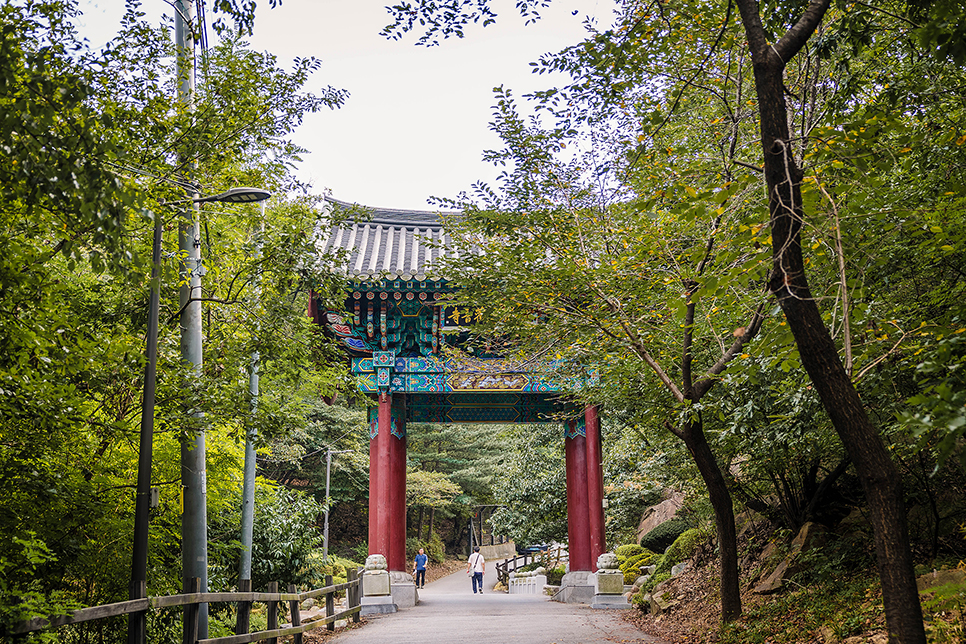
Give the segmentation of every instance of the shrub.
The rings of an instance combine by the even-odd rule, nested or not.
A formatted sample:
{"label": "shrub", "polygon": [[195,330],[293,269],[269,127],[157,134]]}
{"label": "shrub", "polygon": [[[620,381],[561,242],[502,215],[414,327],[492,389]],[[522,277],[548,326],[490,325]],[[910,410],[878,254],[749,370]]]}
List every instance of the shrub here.
{"label": "shrub", "polygon": [[367,541],[362,541],[355,545],[351,548],[353,557],[357,560],[364,561],[368,558],[368,546]]}
{"label": "shrub", "polygon": [[641,575],[641,567],[650,564],[657,555],[640,547],[640,552],[627,558],[619,564],[619,568],[624,574],[624,578],[625,584],[633,584],[637,577]]}
{"label": "shrub", "polygon": [[640,554],[645,551],[645,547],[635,544],[625,544],[618,547],[613,551],[618,557],[620,561],[636,555]]}
{"label": "shrub", "polygon": [[422,541],[414,537],[410,537],[406,539],[406,556],[407,560],[412,561],[417,553],[419,548],[426,548]]}
{"label": "shrub", "polygon": [[660,583],[670,578],[670,572],[655,572],[648,580],[641,589],[643,593],[649,593]]}
{"label": "shrub", "polygon": [[445,546],[439,534],[434,531],[426,548],[427,553],[431,562],[439,564],[444,562],[445,558]]}
{"label": "shrub", "polygon": [[641,540],[640,545],[644,548],[656,552],[663,552],[689,527],[688,522],[683,519],[672,519],[657,526],[646,534]]}
{"label": "shrub", "polygon": [[681,533],[678,537],[667,549],[657,565],[656,573],[669,572],[673,566],[686,560],[692,556],[699,545],[707,539],[710,533],[708,529],[692,528]]}
{"label": "shrub", "polygon": [[560,585],[562,578],[565,573],[565,566],[559,566],[552,569],[547,570],[547,585]]}
{"label": "shrub", "polygon": [[645,594],[643,591],[639,591],[631,597],[631,605],[643,611],[649,611],[649,602],[645,600]]}
{"label": "shrub", "polygon": [[413,561],[417,553],[419,548],[423,548],[428,557],[430,562],[437,563],[442,563],[445,559],[445,547],[439,535],[434,530],[428,542],[411,537],[406,539],[406,556],[409,561]]}

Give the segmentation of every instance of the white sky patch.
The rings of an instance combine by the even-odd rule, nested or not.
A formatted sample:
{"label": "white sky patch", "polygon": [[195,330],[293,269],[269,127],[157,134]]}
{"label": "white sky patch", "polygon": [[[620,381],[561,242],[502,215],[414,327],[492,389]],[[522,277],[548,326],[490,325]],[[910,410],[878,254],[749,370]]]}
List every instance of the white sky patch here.
{"label": "white sky patch", "polygon": [[[555,52],[584,39],[583,21],[590,15],[602,30],[611,24],[615,0],[554,0],[537,23],[527,26],[515,11],[512,0],[495,0],[498,22],[486,28],[469,26],[464,39],[444,41],[437,47],[416,46],[412,35],[401,41],[389,41],[378,33],[391,20],[383,2],[367,0],[286,0],[276,10],[259,3],[251,46],[277,55],[280,65],[287,68],[295,57],[315,56],[323,62],[308,89],[331,85],[352,93],[342,109],[309,115],[294,136],[295,142],[310,151],[298,170],[298,177],[311,182],[318,193],[328,188],[337,199],[390,208],[429,209],[429,197],[455,197],[477,180],[492,181],[499,171],[481,160],[483,149],[499,147],[500,142],[488,128],[494,98],[491,89],[502,84],[517,96],[561,82],[562,77],[532,75],[530,63],[546,52]],[[123,12],[123,4],[117,0],[81,0],[80,32],[97,49],[114,36]],[[164,0],[145,0],[142,9],[157,24],[172,10]],[[215,37],[210,25],[214,15],[208,7],[209,38]]]}

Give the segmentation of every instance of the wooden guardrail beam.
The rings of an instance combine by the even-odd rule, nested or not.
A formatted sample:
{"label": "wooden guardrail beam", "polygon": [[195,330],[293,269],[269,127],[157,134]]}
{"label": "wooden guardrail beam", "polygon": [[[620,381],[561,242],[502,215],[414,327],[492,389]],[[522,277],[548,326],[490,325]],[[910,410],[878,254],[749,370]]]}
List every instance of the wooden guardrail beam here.
{"label": "wooden guardrail beam", "polygon": [[[21,635],[45,629],[142,612],[156,608],[189,607],[185,619],[191,621],[192,607],[202,604],[239,602],[239,621],[236,627],[237,636],[244,639],[219,638],[211,642],[251,642],[296,634],[288,629],[273,628],[263,633],[247,633],[249,626],[247,618],[242,624],[242,612],[254,602],[275,603],[276,613],[278,603],[289,602],[295,607],[306,599],[324,596],[330,599],[339,591],[347,590],[350,609],[334,615],[330,609],[327,618],[297,627],[303,628],[302,632],[330,624],[343,617],[351,617],[358,623],[360,610],[359,603],[360,598],[358,572],[348,571],[349,581],[341,584],[331,584],[331,576],[326,576],[326,586],[299,593],[291,586],[288,593],[270,592],[250,592],[250,582],[241,584],[240,592],[201,593],[197,592],[132,600],[79,609],[68,615],[38,617],[18,623],[9,630],[10,635]],[[274,633],[279,630],[278,635],[265,635],[266,632]]]}

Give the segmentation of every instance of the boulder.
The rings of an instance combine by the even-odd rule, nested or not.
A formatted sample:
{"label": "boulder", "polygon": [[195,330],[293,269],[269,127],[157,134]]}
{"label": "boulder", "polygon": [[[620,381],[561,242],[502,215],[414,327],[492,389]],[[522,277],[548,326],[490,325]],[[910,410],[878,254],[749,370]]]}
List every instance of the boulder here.
{"label": "boulder", "polygon": [[827,532],[823,525],[812,522],[808,522],[803,525],[796,536],[791,542],[790,553],[806,552],[816,547],[823,547],[827,542]]}
{"label": "boulder", "polygon": [[756,586],[753,590],[754,593],[764,595],[771,594],[780,590],[783,588],[785,579],[792,574],[789,570],[790,563],[789,559],[784,559],[776,568],[765,580]]}
{"label": "boulder", "polygon": [[679,575],[685,571],[688,567],[688,562],[681,562],[681,563],[674,565],[671,569],[670,573],[671,577],[675,577]]}
{"label": "boulder", "polygon": [[[787,579],[802,569],[798,555],[825,544],[827,535],[825,528],[818,524],[810,522],[803,525],[799,532],[790,544],[789,553],[783,561],[779,563],[775,570],[753,589],[754,593],[766,595],[779,591],[783,588]],[[773,554],[774,550],[769,553]]]}
{"label": "boulder", "polygon": [[677,491],[671,491],[669,495],[666,499],[659,503],[646,509],[642,515],[637,531],[637,542],[639,543],[646,534],[659,525],[673,518],[678,511],[683,507],[684,501],[684,493]]}
{"label": "boulder", "polygon": [[935,588],[949,584],[961,584],[966,583],[966,571],[959,569],[946,569],[944,570],[936,570],[917,577],[917,586],[920,592]]}
{"label": "boulder", "polygon": [[303,611],[307,611],[311,609],[315,606],[315,599],[310,597],[303,601],[300,605],[300,609]]}

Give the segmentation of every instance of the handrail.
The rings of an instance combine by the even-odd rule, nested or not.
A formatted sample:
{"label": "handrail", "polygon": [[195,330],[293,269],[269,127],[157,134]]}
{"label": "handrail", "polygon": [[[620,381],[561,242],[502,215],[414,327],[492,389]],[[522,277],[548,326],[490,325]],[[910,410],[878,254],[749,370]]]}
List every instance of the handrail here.
{"label": "handrail", "polygon": [[287,628],[270,630],[254,633],[242,633],[232,636],[202,640],[197,640],[197,644],[240,644],[285,636],[294,635],[335,623],[339,619],[351,616],[358,622],[361,606],[361,581],[357,570],[348,570],[348,582],[332,585],[330,575],[326,576],[326,586],[302,592],[235,592],[191,593],[145,598],[89,607],[76,610],[69,615],[38,617],[15,624],[10,630],[10,635],[21,635],[41,630],[146,611],[152,609],[215,603],[240,603],[263,602],[276,605],[280,602],[290,602],[296,606],[304,600],[321,596],[331,597],[334,593],[344,590],[349,592],[349,606],[347,610],[335,614],[329,607],[331,603],[327,601],[326,618],[314,620],[304,625],[297,624]]}
{"label": "handrail", "polygon": [[[546,563],[550,562],[551,551],[554,553],[553,560],[554,564],[558,564],[570,555],[564,546],[559,545],[551,550],[529,553],[529,552],[504,561],[495,565],[497,573],[498,581],[505,586],[509,586],[509,573],[516,571],[519,567],[526,566],[531,555],[534,561],[541,559]],[[522,559],[522,566],[518,566],[517,562]],[[514,567],[510,570],[510,564]]]}

